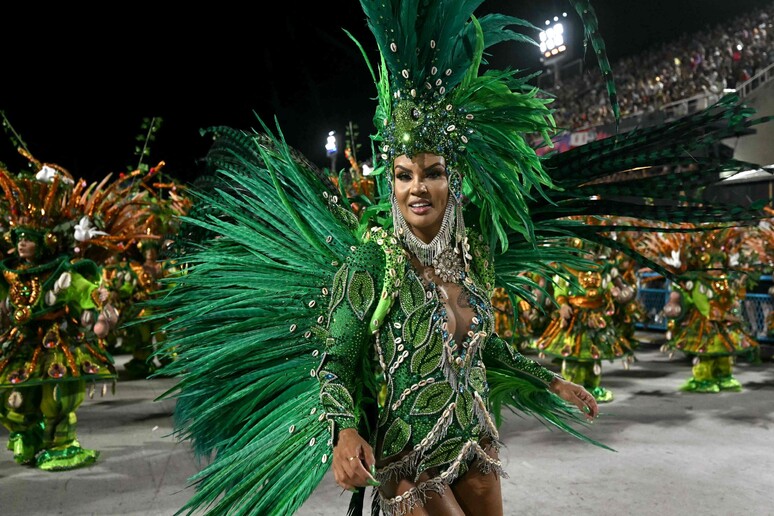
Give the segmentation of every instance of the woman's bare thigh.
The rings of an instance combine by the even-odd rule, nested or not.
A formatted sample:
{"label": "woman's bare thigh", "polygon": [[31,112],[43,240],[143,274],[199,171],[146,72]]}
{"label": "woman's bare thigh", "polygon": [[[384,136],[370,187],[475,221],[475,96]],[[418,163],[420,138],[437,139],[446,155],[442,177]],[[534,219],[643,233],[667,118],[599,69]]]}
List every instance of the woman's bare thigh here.
{"label": "woman's bare thigh", "polygon": [[[480,459],[476,459],[471,465],[469,470],[453,484],[451,490],[454,494],[455,500],[466,516],[503,516],[502,496],[500,478],[498,472],[494,469],[484,475],[480,469]],[[486,452],[494,459],[498,458],[497,449],[489,448]]]}

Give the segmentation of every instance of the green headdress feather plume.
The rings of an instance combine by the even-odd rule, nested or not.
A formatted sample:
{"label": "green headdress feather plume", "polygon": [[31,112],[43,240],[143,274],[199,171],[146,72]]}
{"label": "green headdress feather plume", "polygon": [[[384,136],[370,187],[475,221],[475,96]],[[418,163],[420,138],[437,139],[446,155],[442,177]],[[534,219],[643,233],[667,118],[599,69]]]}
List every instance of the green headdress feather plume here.
{"label": "green headdress feather plume", "polygon": [[508,29],[509,26],[533,27],[519,18],[496,14],[485,15],[479,20],[472,14],[484,0],[380,1],[360,0],[383,59],[377,86],[379,101],[374,120],[378,132],[374,137],[382,160],[389,165],[396,156],[429,152],[444,156],[451,167],[461,173],[464,179],[463,190],[472,201],[480,205],[481,226],[492,240],[499,239],[503,248],[507,248],[506,228],[514,229],[532,240],[532,226],[525,201],[545,187],[552,187],[551,180],[541,167],[540,160],[524,138],[525,133],[541,133],[548,139],[555,130],[555,124],[548,106],[550,100],[538,97],[536,89],[529,86],[516,70],[491,71],[478,75],[484,51],[493,44],[505,41],[532,41],[524,35]]}

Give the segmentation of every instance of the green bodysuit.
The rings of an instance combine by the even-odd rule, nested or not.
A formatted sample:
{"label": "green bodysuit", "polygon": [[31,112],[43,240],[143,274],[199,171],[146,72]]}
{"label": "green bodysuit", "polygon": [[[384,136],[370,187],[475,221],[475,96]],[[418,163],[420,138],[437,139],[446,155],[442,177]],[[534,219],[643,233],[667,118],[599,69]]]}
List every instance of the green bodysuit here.
{"label": "green bodysuit", "polygon": [[[493,365],[535,378],[548,385],[556,375],[536,362],[521,355],[493,332],[494,320],[490,299],[493,291],[493,272],[487,247],[471,235],[473,260],[469,272],[460,272],[459,281],[443,282],[431,267],[426,268],[414,261],[392,236],[381,229],[373,229],[364,239],[364,244],[355,249],[335,277],[327,323],[326,346],[317,375],[321,385],[321,400],[335,433],[344,428],[363,428],[360,404],[369,390],[378,390],[378,423],[369,436],[377,461],[377,479],[384,484],[407,478],[417,486],[394,497],[380,496],[381,509],[388,515],[402,514],[423,503],[428,492],[439,492],[467,471],[475,458],[484,473],[493,469],[502,474],[501,463],[486,452],[490,447],[497,448],[499,441],[498,431],[490,413],[486,368]],[[377,305],[379,300],[394,300],[383,321],[373,321],[374,314],[382,311]]]}

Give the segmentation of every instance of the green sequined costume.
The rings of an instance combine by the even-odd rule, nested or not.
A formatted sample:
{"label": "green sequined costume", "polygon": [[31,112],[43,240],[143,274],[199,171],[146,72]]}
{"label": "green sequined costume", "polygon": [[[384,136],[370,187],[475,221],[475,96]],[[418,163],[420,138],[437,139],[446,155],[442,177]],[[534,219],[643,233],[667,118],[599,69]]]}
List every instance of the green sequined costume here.
{"label": "green sequined costume", "polygon": [[759,345],[755,338],[749,332],[739,311],[739,297],[733,282],[728,277],[721,275],[714,276],[703,274],[683,285],[678,284],[673,287],[681,294],[682,312],[680,316],[669,320],[669,339],[664,347],[668,350],[679,350],[693,358],[692,375],[680,389],[687,391],[702,392],[738,391],[742,390],[742,385],[733,375],[733,358],[739,356],[751,359]]}
{"label": "green sequined costume", "polygon": [[[185,221],[204,230],[207,245],[190,245],[177,261],[180,272],[163,280],[172,287],[148,305],[167,316],[165,349],[175,349],[179,358],[158,371],[180,380],[164,397],[176,397],[176,433],[182,439],[190,439],[198,456],[215,458],[191,480],[199,487],[181,513],[212,502],[211,514],[290,514],[311,494],[328,468],[337,431],[354,427],[373,442],[379,458],[379,476],[414,475],[419,471],[432,471],[434,481],[420,488],[437,490],[461,474],[486,446],[498,446],[497,433],[503,405],[532,415],[583,440],[594,442],[574,427],[583,424],[582,415],[545,388],[555,374],[515,352],[494,333],[490,298],[496,279],[487,245],[471,232],[473,263],[451,299],[465,302],[466,326],[457,328],[462,337],[453,342],[445,340],[449,317],[438,291],[455,287],[420,276],[394,238],[381,228],[370,228],[358,236],[357,220],[307,163],[300,161],[282,140],[222,127],[211,129],[216,140],[207,157],[222,182],[217,190],[193,191],[194,207]],[[386,513],[400,513],[409,504],[421,501],[423,493],[418,491],[402,502],[381,500]],[[499,471],[499,463],[488,464]]]}
{"label": "green sequined costume", "polygon": [[[540,223],[552,245],[535,247],[512,234],[508,251],[490,259],[486,244],[470,229],[472,261],[461,289],[471,310],[472,335],[454,341],[469,348],[444,345],[444,313],[438,289],[447,285],[427,280],[383,228],[361,228],[353,213],[315,169],[263,125],[264,134],[219,127],[210,129],[215,141],[207,157],[217,188],[190,191],[194,203],[191,213],[183,218],[185,234],[194,235],[189,242],[179,242],[178,272],[161,280],[170,287],[148,305],[167,320],[162,353],[176,352],[178,359],[158,371],[179,381],[162,398],[175,398],[175,432],[178,439],[190,440],[196,455],[207,463],[190,481],[197,489],[179,513],[191,513],[206,506],[210,514],[292,514],[316,488],[329,467],[337,429],[355,427],[375,444],[380,478],[426,471],[442,479],[423,488],[438,488],[464,471],[481,447],[494,444],[503,406],[530,414],[590,442],[575,426],[583,423],[578,413],[545,388],[552,374],[509,348],[491,331],[493,323],[489,298],[495,285],[504,285],[526,298],[537,285],[520,274],[526,269],[539,270],[544,277],[562,272],[551,264],[562,262],[578,267],[587,264],[550,234],[571,232],[597,240],[590,227],[558,218]],[[397,512],[422,499],[422,491],[410,493],[408,503],[377,499],[377,508]],[[726,218],[726,209],[698,214]]]}
{"label": "green sequined costume", "polygon": [[86,325],[100,307],[95,297],[99,276],[93,262],[70,263],[66,255],[46,263],[33,266],[13,262],[15,258],[6,259],[1,265],[0,297],[7,300],[8,311],[5,315],[1,338],[4,343],[0,356],[0,421],[11,433],[8,446],[17,462],[49,470],[69,469],[90,464],[97,458],[99,452],[82,448],[76,438],[76,410],[84,399],[87,384],[116,378],[112,358]]}
{"label": "green sequined costume", "polygon": [[[362,361],[374,362],[382,383],[377,426],[371,437],[377,460],[377,480],[387,482],[404,478],[417,483],[416,487],[395,497],[379,499],[384,514],[402,514],[423,503],[427,493],[441,491],[467,470],[476,457],[485,471],[494,470],[503,474],[500,462],[487,455],[485,448],[499,443],[497,426],[491,416],[486,367],[497,367],[537,385],[547,386],[554,377],[554,373],[520,354],[493,332],[494,320],[491,304],[493,273],[483,262],[492,263],[489,251],[479,238],[472,238],[474,262],[469,274],[462,273],[459,283],[446,283],[426,271],[422,274],[412,267],[410,257],[393,236],[382,229],[375,229],[365,235],[364,242],[337,273],[331,295],[325,350],[317,375],[321,383],[321,398],[325,410],[337,429],[359,426],[355,403]],[[381,290],[394,302],[391,309],[379,319],[376,301]],[[460,326],[463,319],[470,324],[451,335],[450,323]],[[416,482],[424,472],[429,473],[429,479]],[[371,328],[378,327],[374,337],[369,330],[369,320]],[[459,316],[450,318],[450,311],[457,311]],[[468,313],[467,319],[459,305],[463,305]]]}

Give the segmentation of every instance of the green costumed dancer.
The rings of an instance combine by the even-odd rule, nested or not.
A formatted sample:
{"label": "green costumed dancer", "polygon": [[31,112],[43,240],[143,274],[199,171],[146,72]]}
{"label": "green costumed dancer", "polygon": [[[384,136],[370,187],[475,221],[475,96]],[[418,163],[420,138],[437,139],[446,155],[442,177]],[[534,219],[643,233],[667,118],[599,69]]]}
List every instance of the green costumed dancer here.
{"label": "green costumed dancer", "polygon": [[[596,400],[585,390],[515,351],[495,333],[491,297],[496,286],[527,300],[540,285],[526,271],[573,280],[558,263],[577,268],[593,264],[565,242],[569,236],[616,245],[596,228],[566,218],[570,215],[640,215],[644,217],[722,220],[745,213],[694,203],[677,192],[721,170],[745,169],[747,165],[713,160],[691,152],[743,128],[751,112],[731,97],[708,113],[543,159],[524,140],[527,133],[550,135],[556,130],[547,103],[516,71],[478,72],[485,50],[496,42],[526,39],[508,27],[526,22],[502,15],[472,16],[483,1],[450,0],[373,2],[361,1],[382,57],[376,82],[379,101],[375,117],[380,202],[361,211],[360,220],[331,183],[262,123],[263,135],[219,126],[208,131],[215,140],[206,160],[214,170],[209,191],[191,189],[195,205],[183,220],[190,242],[180,242],[179,273],[164,280],[171,288],[149,306],[168,317],[165,346],[180,357],[159,371],[179,380],[162,398],[175,397],[175,435],[190,442],[207,464],[191,481],[197,489],[180,513],[206,508],[210,514],[292,514],[310,495],[330,467],[339,486],[357,491],[348,508],[353,515],[362,508],[365,485],[375,485],[372,514],[447,514],[452,510],[502,515],[498,429],[503,406],[535,416],[584,440],[595,442],[575,428],[597,412]],[[691,174],[670,174],[639,182],[594,182],[636,167],[665,168],[691,159]],[[610,72],[589,3],[573,2],[581,13],[606,75]],[[658,207],[643,201],[657,194]]]}
{"label": "green costumed dancer", "polygon": [[740,262],[740,247],[745,240],[745,231],[739,228],[726,229],[697,233],[675,233],[661,236],[670,252],[670,266],[682,273],[680,281],[675,282],[664,312],[668,319],[668,340],[662,349],[671,353],[678,350],[693,358],[692,375],[680,389],[685,391],[708,393],[724,391],[742,391],[742,385],[733,375],[734,358],[738,356],[754,359],[759,345],[747,328],[740,311],[740,302],[745,292],[745,264]]}
{"label": "green costumed dancer", "polygon": [[14,176],[0,169],[0,180],[8,206],[11,227],[8,237],[14,254],[1,262],[2,279],[0,286],[3,347],[0,351],[0,421],[10,432],[8,447],[13,453],[15,461],[45,470],[67,470],[92,464],[100,452],[81,447],[76,435],[76,411],[84,399],[89,384],[93,390],[96,383],[117,378],[112,359],[105,349],[104,340],[118,315],[107,301],[109,291],[99,286],[100,272],[94,261],[77,258],[71,245],[85,246],[97,232],[86,217],[80,219],[77,204],[81,182],[74,186],[72,179],[64,169],[31,161],[38,166],[37,177]]}
{"label": "green costumed dancer", "polygon": [[[129,297],[125,297],[124,309],[119,324],[132,353],[132,358],[124,366],[128,378],[146,378],[157,370],[156,357],[161,364],[173,359],[175,354],[153,357],[154,351],[159,348],[159,341],[164,340],[164,332],[159,330],[164,320],[153,318],[150,307],[141,305],[148,299],[156,295],[162,286],[159,280],[172,269],[166,266],[162,257],[163,247],[170,244],[169,239],[178,232],[179,217],[185,214],[190,207],[190,200],[184,194],[185,188],[172,179],[164,178],[161,173],[165,163],[161,162],[144,174],[135,171],[127,177],[131,183],[126,187],[138,198],[137,202],[143,209],[142,218],[138,212],[135,224],[145,233],[137,236],[131,247],[125,250],[126,266],[124,277],[130,278],[132,286]],[[124,291],[120,276],[116,276],[118,291]]]}
{"label": "green costumed dancer", "polygon": [[[606,249],[587,250],[597,267],[580,269],[568,268],[576,281],[570,282],[562,278],[555,279],[554,295],[559,307],[558,313],[535,343],[535,347],[542,353],[561,361],[563,377],[586,386],[598,402],[609,402],[613,400],[613,392],[601,385],[602,361],[621,360],[626,368],[634,361],[633,347],[628,338],[620,333],[614,318],[616,306],[630,302],[634,292],[617,286],[610,272]],[[581,246],[582,242],[576,241],[574,245]]]}

